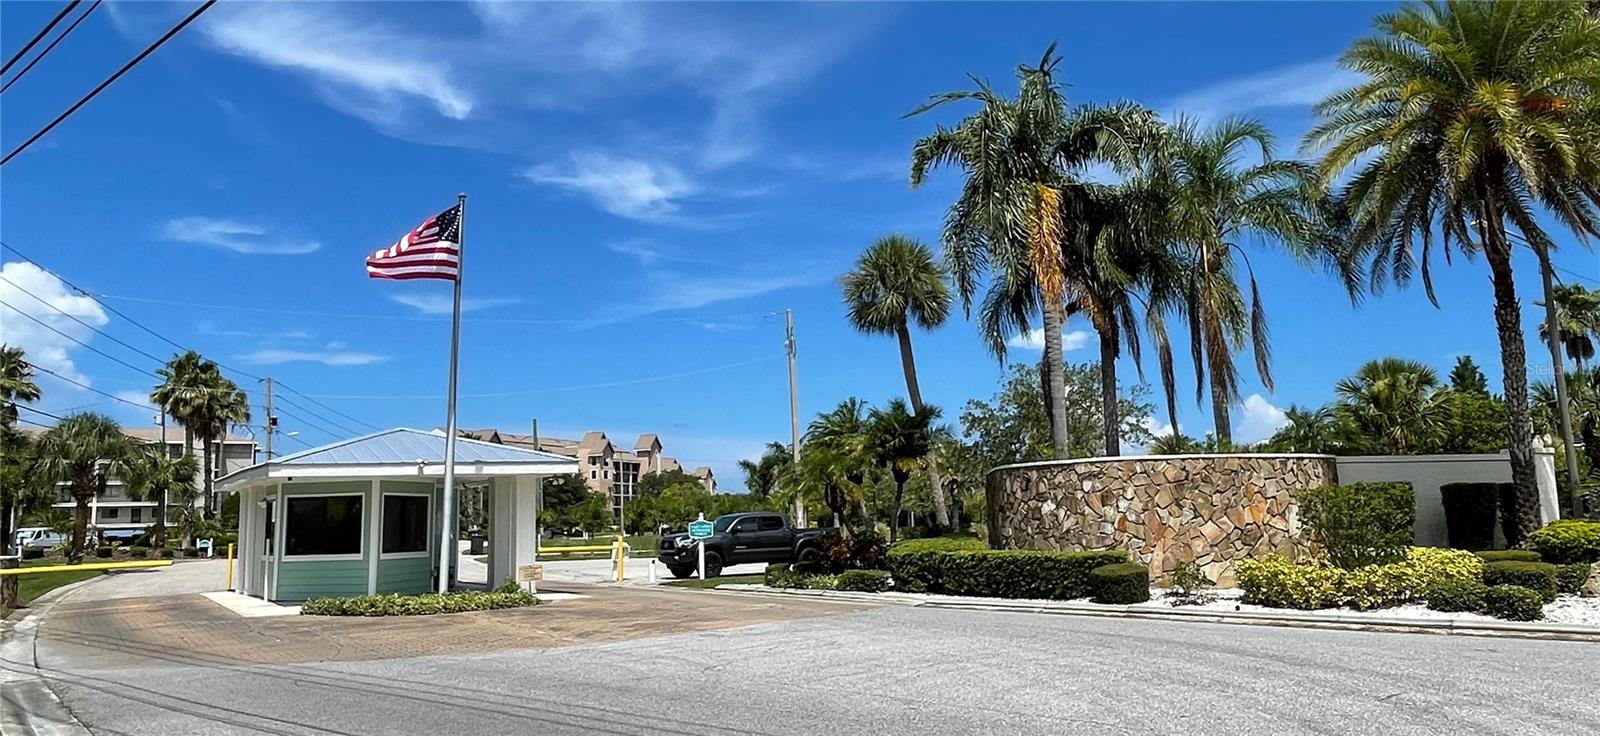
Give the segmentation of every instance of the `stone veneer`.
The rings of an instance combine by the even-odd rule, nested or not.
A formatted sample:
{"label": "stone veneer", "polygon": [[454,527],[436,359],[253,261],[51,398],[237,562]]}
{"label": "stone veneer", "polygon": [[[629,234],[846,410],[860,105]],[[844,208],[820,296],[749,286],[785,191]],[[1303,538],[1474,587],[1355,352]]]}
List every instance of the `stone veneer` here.
{"label": "stone veneer", "polygon": [[1165,578],[1181,562],[1197,561],[1210,579],[1223,587],[1234,585],[1233,562],[1277,551],[1293,559],[1305,550],[1295,491],[1336,483],[1336,465],[1333,456],[1297,454],[1236,454],[1095,458],[1002,466],[991,471],[987,479],[990,545],[996,549],[1128,550],[1134,559],[1149,566],[1153,579]]}

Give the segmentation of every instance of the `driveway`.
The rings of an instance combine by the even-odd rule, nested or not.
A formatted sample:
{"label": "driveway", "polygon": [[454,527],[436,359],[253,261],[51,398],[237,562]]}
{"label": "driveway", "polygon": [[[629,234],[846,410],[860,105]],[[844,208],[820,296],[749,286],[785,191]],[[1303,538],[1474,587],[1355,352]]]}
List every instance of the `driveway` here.
{"label": "driveway", "polygon": [[227,583],[227,561],[223,559],[178,561],[169,567],[128,570],[108,573],[65,593],[60,600],[74,603],[146,597],[163,597],[225,590]]}
{"label": "driveway", "polygon": [[[546,581],[557,582],[598,584],[612,582],[614,578],[614,563],[607,559],[587,560],[544,559],[540,561],[544,568]],[[624,566],[624,582],[628,584],[650,585],[650,574],[651,558],[629,558]],[[458,574],[459,581],[469,583],[485,583],[488,574],[487,565],[464,554],[460,557],[461,568]],[[766,565],[760,563],[727,566],[723,572],[723,577],[742,575],[758,575],[764,573]],[[675,580],[664,566],[656,562],[655,569],[655,585]]]}

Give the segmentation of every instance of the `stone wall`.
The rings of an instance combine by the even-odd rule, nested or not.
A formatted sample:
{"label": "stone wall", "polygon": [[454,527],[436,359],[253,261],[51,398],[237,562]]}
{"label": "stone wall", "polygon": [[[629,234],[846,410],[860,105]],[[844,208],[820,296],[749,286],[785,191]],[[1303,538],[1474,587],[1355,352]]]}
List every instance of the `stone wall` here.
{"label": "stone wall", "polygon": [[987,478],[990,545],[998,549],[1128,550],[1134,559],[1149,566],[1153,578],[1164,578],[1181,562],[1196,561],[1218,585],[1234,585],[1233,562],[1274,551],[1296,559],[1308,543],[1299,522],[1296,490],[1337,483],[1335,460],[1332,456],[1250,454],[1122,457],[1021,464],[995,468]]}

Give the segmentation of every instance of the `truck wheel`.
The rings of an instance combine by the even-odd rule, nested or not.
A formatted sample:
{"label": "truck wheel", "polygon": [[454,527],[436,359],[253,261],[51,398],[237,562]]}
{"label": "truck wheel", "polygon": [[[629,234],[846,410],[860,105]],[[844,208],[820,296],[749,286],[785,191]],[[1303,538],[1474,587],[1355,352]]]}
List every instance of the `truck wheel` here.
{"label": "truck wheel", "polygon": [[708,552],[705,557],[705,574],[707,578],[714,578],[719,576],[723,567],[723,562],[721,556],[714,552]]}
{"label": "truck wheel", "polygon": [[674,578],[683,579],[691,577],[695,575],[696,569],[692,567],[679,567],[669,566],[668,569]]}
{"label": "truck wheel", "polygon": [[814,546],[801,549],[796,558],[795,568],[804,571],[809,571],[817,569],[820,563],[821,557],[820,551]]}

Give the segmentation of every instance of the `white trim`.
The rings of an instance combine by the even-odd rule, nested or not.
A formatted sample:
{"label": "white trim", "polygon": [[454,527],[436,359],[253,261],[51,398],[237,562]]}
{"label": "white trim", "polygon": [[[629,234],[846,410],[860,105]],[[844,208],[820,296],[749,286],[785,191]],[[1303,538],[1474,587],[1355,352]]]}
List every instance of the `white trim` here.
{"label": "white trim", "polygon": [[[369,537],[376,542],[379,538],[381,521],[380,517],[382,505],[378,479],[374,478],[370,484],[369,493],[379,500],[378,513],[371,514],[369,518],[368,531]],[[377,593],[376,589],[379,573],[378,569],[379,555],[375,555],[369,560],[367,592],[369,596]],[[381,550],[381,543],[375,545],[375,549]]]}
{"label": "white trim", "polygon": [[272,566],[270,584],[270,600],[276,600],[286,534],[285,529],[286,509],[284,489],[282,484],[278,484],[273,488],[274,500],[274,515],[275,515],[273,543],[274,550],[271,559]]}
{"label": "white trim", "polygon": [[[217,481],[217,492],[231,492],[236,488],[271,479],[338,478],[437,478],[443,476],[443,466],[439,464],[305,464],[285,465],[275,461],[235,472]],[[541,462],[508,463],[458,463],[456,467],[457,478],[462,479],[501,476],[534,475],[565,475],[579,472],[577,462]]]}
{"label": "white trim", "polygon": [[[358,541],[358,551],[354,553],[299,555],[280,554],[281,562],[345,561],[363,559],[366,546],[366,541],[364,533]],[[288,502],[292,500],[354,496],[362,499],[362,513],[366,514],[366,492],[314,492],[310,493],[296,493],[283,497],[282,504],[285,509],[283,513],[285,519]],[[286,524],[279,532],[285,541],[289,533]],[[283,549],[285,543],[280,543],[279,548]]]}
{"label": "white trim", "polygon": [[[378,521],[374,524],[374,528],[380,531],[373,536],[378,542],[375,548],[379,551],[379,559],[386,560],[431,557],[432,553],[432,539],[435,531],[431,529],[433,508],[433,494],[429,492],[405,491],[395,491],[391,492],[379,490],[380,500],[377,512]],[[391,553],[382,552],[381,526],[384,498],[389,496],[408,496],[425,498],[427,502],[427,518],[429,522],[429,528],[425,536],[425,549],[421,551],[411,551]],[[378,487],[378,481],[374,480],[374,488]]]}

